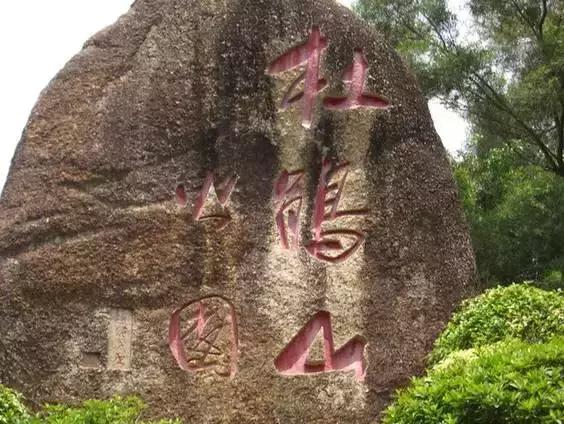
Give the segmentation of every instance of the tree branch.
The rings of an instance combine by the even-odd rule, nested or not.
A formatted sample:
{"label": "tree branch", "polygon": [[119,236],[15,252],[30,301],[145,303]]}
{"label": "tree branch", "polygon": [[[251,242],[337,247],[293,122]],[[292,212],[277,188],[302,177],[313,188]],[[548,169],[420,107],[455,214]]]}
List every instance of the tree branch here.
{"label": "tree branch", "polygon": [[425,19],[431,27],[439,39],[444,49],[446,50],[450,49],[448,44],[441,33],[439,28],[436,25],[425,13],[421,13],[421,14]]}
{"label": "tree branch", "polygon": [[425,35],[423,34],[412,25],[410,24],[408,20],[401,20],[400,23],[409,31],[413,34],[419,38],[419,40],[425,40]]}
{"label": "tree branch", "polygon": [[528,19],[516,1],[517,0],[511,0],[511,2],[514,7],[521,18],[531,29],[536,38],[537,37],[538,37],[537,31],[535,25],[530,21]]}
{"label": "tree branch", "polygon": [[519,139],[522,133],[522,129],[519,129],[513,126],[510,127],[507,122],[503,122],[498,120],[487,114],[487,112],[481,112],[476,110],[472,110],[467,107],[465,108],[461,108],[461,110],[465,110],[468,115],[474,115],[479,118],[486,118],[488,121],[493,123],[506,131],[509,129],[514,134],[509,138],[503,137],[503,143],[515,153],[525,163],[532,165],[539,165],[536,163],[520,151],[517,147],[515,142]]}
{"label": "tree branch", "polygon": [[515,148],[514,144],[509,141],[504,142],[512,152],[516,154],[519,158],[523,160],[523,162],[529,165],[540,165],[531,160],[531,158],[523,154],[522,152]]}
{"label": "tree branch", "polygon": [[561,113],[560,118],[556,117],[557,131],[558,136],[557,159],[558,163],[560,167],[564,167],[564,104],[562,104],[562,109]]}
{"label": "tree branch", "polygon": [[557,156],[549,149],[535,131],[520,118],[517,115],[498,92],[480,75],[474,72],[473,74],[483,86],[491,95],[495,100],[495,104],[511,116],[519,126],[520,126],[528,133],[532,140],[539,148],[549,163],[551,168],[555,171],[559,169]]}
{"label": "tree branch", "polygon": [[548,7],[547,0],[542,0],[542,13],[538,26],[538,36],[541,43],[544,41],[543,26],[547,16],[548,12]]}

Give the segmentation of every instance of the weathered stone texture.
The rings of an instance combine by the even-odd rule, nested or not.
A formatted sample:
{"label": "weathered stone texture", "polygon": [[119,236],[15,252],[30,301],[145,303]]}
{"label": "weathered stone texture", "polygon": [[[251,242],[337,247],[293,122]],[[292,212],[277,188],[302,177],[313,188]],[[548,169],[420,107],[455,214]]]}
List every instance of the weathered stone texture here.
{"label": "weathered stone texture", "polygon": [[[474,260],[446,154],[434,130],[428,109],[411,73],[381,37],[348,10],[328,0],[138,0],[118,22],[91,38],[42,93],[23,135],[0,204],[0,381],[17,387],[35,401],[70,401],[122,392],[140,393],[150,404],[154,415],[180,416],[188,423],[373,423],[395,389],[424,367],[424,357],[452,310],[470,290],[474,272]],[[311,236],[313,203],[323,156],[351,162],[342,207],[368,206],[369,216],[344,220],[367,234],[365,243],[348,261],[335,265],[317,261],[303,250],[281,250],[274,218],[273,187],[282,170],[304,170],[306,181],[301,233],[303,246]],[[322,73],[331,84],[322,95],[341,95],[344,90],[339,77],[352,60],[354,47],[363,48],[370,67],[367,89],[387,97],[392,105],[388,110],[361,109],[337,112],[316,106],[311,130],[302,128],[299,105],[286,111],[277,110],[285,91],[299,73],[292,71],[272,77],[264,72],[270,62],[306,39],[315,24],[330,41],[323,57]],[[238,371],[232,379],[207,371],[193,373],[180,370],[168,348],[168,323],[174,308],[206,296],[223,296],[236,308]],[[322,310],[330,312],[336,349],[357,334],[366,338],[367,375],[363,383],[344,372],[289,377],[277,374],[273,360],[313,315]],[[233,220],[221,232],[209,222],[193,220],[191,207],[209,170],[222,179],[234,174],[240,176],[227,206]],[[185,184],[188,208],[178,207],[174,189]]]}

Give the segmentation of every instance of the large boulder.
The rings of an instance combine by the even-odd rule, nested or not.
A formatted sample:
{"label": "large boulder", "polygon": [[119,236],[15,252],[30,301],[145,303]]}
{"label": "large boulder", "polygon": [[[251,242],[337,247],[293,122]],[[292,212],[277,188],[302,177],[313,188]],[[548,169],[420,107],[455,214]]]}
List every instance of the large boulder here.
{"label": "large boulder", "polygon": [[329,0],[137,0],[127,14],[88,41],[42,93],[20,141],[0,204],[0,381],[19,388],[33,401],[66,401],[136,392],[149,402],[153,415],[179,416],[187,422],[279,423],[373,423],[395,389],[424,368],[424,357],[455,306],[471,289],[475,263],[447,156],[433,127],[428,108],[414,78],[383,37],[348,10]]}

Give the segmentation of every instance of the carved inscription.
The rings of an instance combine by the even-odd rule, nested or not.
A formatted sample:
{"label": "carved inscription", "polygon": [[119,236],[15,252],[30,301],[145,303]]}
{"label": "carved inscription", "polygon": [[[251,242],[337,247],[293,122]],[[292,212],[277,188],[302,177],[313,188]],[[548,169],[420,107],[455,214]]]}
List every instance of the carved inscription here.
{"label": "carved inscription", "polygon": [[[311,31],[308,40],[304,43],[292,48],[273,61],[266,70],[267,75],[274,75],[305,66],[304,70],[297,79],[293,81],[283,97],[281,109],[285,110],[298,101],[302,101],[302,127],[311,128],[316,96],[328,86],[326,79],[319,77],[323,52],[328,46],[328,40],[320,31],[318,27],[314,26]],[[363,107],[385,109],[391,104],[384,97],[364,92],[369,66],[362,49],[355,48],[353,58],[353,63],[344,73],[343,80],[346,84],[348,91],[347,97],[327,97],[323,103],[324,107],[329,110],[348,110]],[[298,87],[303,81],[303,90],[295,93]]]}
{"label": "carved inscription", "polygon": [[[276,370],[282,375],[291,376],[337,371],[348,372],[354,372],[356,379],[360,381],[364,380],[366,372],[366,362],[364,356],[366,340],[358,335],[354,337],[337,350],[335,351],[330,312],[320,311],[314,315],[281,352],[274,362]],[[323,361],[308,361],[310,350],[320,330],[323,334]]]}
{"label": "carved inscription", "polygon": [[339,210],[339,205],[343,192],[348,174],[348,162],[336,164],[325,158],[323,162],[316,193],[312,223],[313,238],[306,246],[307,252],[318,260],[330,263],[339,263],[345,261],[358,250],[365,238],[364,234],[354,229],[341,229],[323,230],[323,223],[349,216],[362,216],[368,213],[368,209]]}
{"label": "carved inscription", "polygon": [[[326,79],[319,79],[319,73],[322,53],[328,45],[326,37],[321,34],[318,27],[313,27],[310,34],[308,41],[291,49],[276,59],[267,69],[267,75],[273,75],[294,69],[305,64],[305,70],[291,85],[286,93],[282,102],[282,109],[286,109],[293,104],[301,100],[303,101],[302,110],[302,125],[306,128],[310,128],[312,121],[313,111],[317,94],[327,86]],[[292,95],[296,88],[303,80],[304,86],[303,91],[296,94]]]}
{"label": "carved inscription", "polygon": [[300,214],[303,202],[304,188],[304,171],[296,171],[289,174],[285,169],[276,182],[275,187],[275,202],[277,206],[276,219],[276,223],[281,245],[283,249],[297,249],[299,244],[300,224]]}
{"label": "carved inscription", "polygon": [[[365,240],[365,235],[358,230],[345,228],[331,229],[324,228],[324,224],[341,218],[353,216],[363,216],[369,213],[368,209],[358,209],[340,210],[339,205],[342,198],[348,174],[348,161],[337,164],[324,158],[315,197],[312,224],[312,240],[305,245],[306,252],[318,260],[329,263],[340,263],[347,260],[355,253]],[[300,214],[303,202],[305,172],[300,170],[290,173],[284,170],[276,182],[274,192],[276,208],[276,225],[282,249],[297,249],[299,245],[300,225]]]}
{"label": "carved inscription", "polygon": [[355,109],[361,107],[367,107],[383,109],[389,106],[389,101],[383,97],[372,94],[369,94],[364,91],[367,74],[369,69],[367,60],[362,49],[358,48],[354,50],[354,59],[353,63],[345,72],[343,80],[347,85],[348,93],[346,97],[327,97],[324,101],[325,108],[332,110],[344,110]]}
{"label": "carved inscription", "polygon": [[169,324],[169,346],[172,354],[180,368],[188,372],[211,371],[220,376],[227,377],[232,377],[237,373],[238,350],[238,339],[236,313],[232,304],[223,297],[207,297],[187,303],[174,311]]}
{"label": "carved inscription", "polygon": [[[195,201],[192,216],[195,221],[211,220],[216,221],[217,229],[220,230],[226,227],[232,219],[226,206],[233,192],[238,179],[238,176],[231,176],[216,184],[215,176],[213,172],[208,172],[205,179],[203,186],[198,195]],[[184,207],[187,205],[187,195],[184,185],[179,185],[176,190],[176,199],[179,206]],[[213,203],[208,201],[213,187],[215,195],[215,201],[216,205],[211,205],[209,213],[205,213],[206,203]]]}
{"label": "carved inscription", "polygon": [[123,371],[131,369],[131,363],[132,353],[131,349],[132,339],[133,317],[131,311],[127,310],[115,309],[110,311],[110,319],[108,333],[108,341],[107,368],[111,370],[121,370]]}
{"label": "carved inscription", "polygon": [[[222,377],[232,377],[237,373],[238,351],[237,317],[233,304],[219,296],[210,296],[186,303],[173,312],[169,324],[169,348],[179,367],[186,372],[210,371]],[[340,263],[350,258],[360,247],[365,239],[364,232],[348,227],[351,217],[367,215],[368,209],[340,209],[349,171],[349,162],[334,162],[324,157],[314,199],[311,226],[311,238],[303,247],[314,259],[328,263]],[[273,364],[281,375],[300,375],[338,371],[353,372],[359,381],[364,379],[366,371],[364,353],[366,342],[359,334],[335,350],[330,313],[321,310],[312,317],[276,358]],[[301,102],[301,126],[311,129],[317,97],[328,85],[327,80],[321,76],[323,54],[329,43],[318,27],[313,26],[306,42],[292,48],[274,60],[265,71],[270,76],[292,71],[298,76],[290,84],[282,99],[282,110]],[[300,221],[305,195],[305,170],[291,171],[283,170],[274,186],[275,222],[282,250],[297,250],[300,246]],[[353,62],[345,71],[342,78],[346,89],[345,96],[328,96],[322,102],[324,109],[337,111],[348,110],[364,107],[383,109],[391,104],[382,96],[369,93],[366,89],[369,65],[363,50],[356,47],[353,56]],[[234,175],[218,182],[213,172],[208,172],[202,187],[195,199],[192,212],[193,221],[214,221],[217,229],[223,229],[232,219],[226,206],[235,188],[238,178]],[[308,360],[317,335],[321,330],[323,337],[323,361]],[[179,206],[186,207],[188,198],[184,184],[176,188],[176,200]],[[114,354],[117,367],[126,361],[118,354]]]}

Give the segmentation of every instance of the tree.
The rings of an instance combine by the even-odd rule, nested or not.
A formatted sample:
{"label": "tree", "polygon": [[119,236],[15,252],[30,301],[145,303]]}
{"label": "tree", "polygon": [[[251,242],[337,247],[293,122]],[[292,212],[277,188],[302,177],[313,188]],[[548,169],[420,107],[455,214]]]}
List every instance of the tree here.
{"label": "tree", "polygon": [[492,148],[507,146],[528,163],[539,165],[564,178],[564,33],[563,27],[564,3],[560,0],[465,0],[474,19],[474,30],[463,41],[460,33],[464,28],[455,14],[450,11],[446,0],[357,0],[356,11],[388,36],[391,42],[406,58],[417,75],[424,92],[429,98],[439,97],[446,106],[462,113],[470,122],[477,141],[475,145],[478,155],[486,153]]}
{"label": "tree", "polygon": [[[549,278],[555,279],[564,272],[564,179],[537,166],[526,165],[513,151],[506,147],[492,149],[485,158],[478,158],[470,154],[454,165],[455,176],[458,182],[461,200],[470,224],[471,235],[481,281],[487,284],[516,282],[526,280],[535,280],[539,281]],[[550,284],[558,287],[560,282],[556,281]]]}

